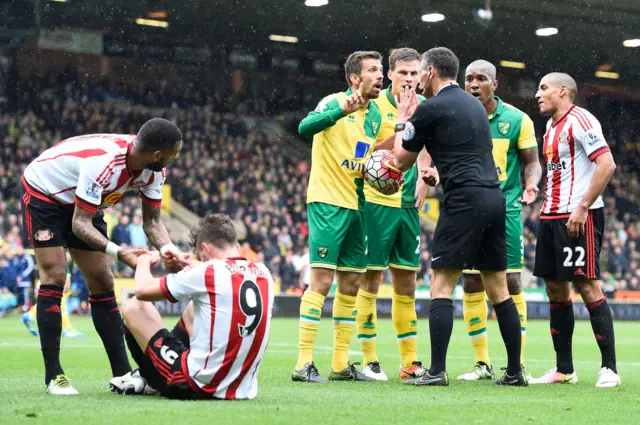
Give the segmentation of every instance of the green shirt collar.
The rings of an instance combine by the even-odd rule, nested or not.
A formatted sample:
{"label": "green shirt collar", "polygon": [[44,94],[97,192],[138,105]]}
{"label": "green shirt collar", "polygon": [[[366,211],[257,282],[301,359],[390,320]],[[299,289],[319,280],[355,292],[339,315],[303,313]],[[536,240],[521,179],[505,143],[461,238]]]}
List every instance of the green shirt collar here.
{"label": "green shirt collar", "polygon": [[389,85],[387,89],[385,91],[386,96],[391,105],[397,109],[397,106],[395,100],[392,95],[391,93],[392,87],[392,85]]}
{"label": "green shirt collar", "polygon": [[494,95],[494,100],[495,98],[498,103],[496,109],[492,115],[488,117],[490,121],[491,120],[499,116],[506,108],[503,101],[498,97]]}

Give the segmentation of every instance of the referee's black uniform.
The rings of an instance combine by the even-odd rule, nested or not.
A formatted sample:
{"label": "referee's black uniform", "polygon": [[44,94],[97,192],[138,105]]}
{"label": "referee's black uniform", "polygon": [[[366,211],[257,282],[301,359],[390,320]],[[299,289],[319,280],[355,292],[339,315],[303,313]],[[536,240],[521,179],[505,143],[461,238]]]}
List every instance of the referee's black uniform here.
{"label": "referee's black uniform", "polygon": [[439,173],[444,192],[444,199],[433,239],[432,269],[471,269],[491,271],[506,271],[506,211],[504,194],[500,188],[492,152],[492,137],[486,111],[480,101],[460,88],[456,83],[442,88],[436,96],[420,104],[406,126],[403,138],[403,149],[412,152],[420,152],[424,146],[431,155]]}

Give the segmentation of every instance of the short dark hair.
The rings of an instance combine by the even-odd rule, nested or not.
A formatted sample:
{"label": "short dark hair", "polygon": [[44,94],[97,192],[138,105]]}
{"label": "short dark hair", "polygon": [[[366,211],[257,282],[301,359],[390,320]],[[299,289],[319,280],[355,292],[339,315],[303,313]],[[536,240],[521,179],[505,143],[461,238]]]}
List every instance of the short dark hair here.
{"label": "short dark hair", "polygon": [[362,61],[366,59],[371,59],[382,60],[382,57],[380,53],[375,51],[357,51],[348,56],[344,66],[345,73],[345,77],[349,86],[351,85],[350,76],[352,74],[360,74],[362,70]]}
{"label": "short dark hair", "polygon": [[228,215],[217,213],[210,213],[201,219],[197,227],[191,229],[190,234],[190,245],[195,251],[203,242],[214,245],[217,249],[224,249],[238,244],[238,238],[235,226],[232,220]]}
{"label": "short dark hair", "polygon": [[166,119],[158,118],[152,118],[143,124],[139,130],[136,137],[141,151],[146,152],[165,149],[172,149],[178,142],[182,140],[182,133],[176,125]]}
{"label": "short dark hair", "polygon": [[424,70],[429,67],[433,67],[441,78],[452,79],[457,79],[459,68],[459,61],[455,54],[450,49],[443,47],[436,47],[429,50],[422,55],[421,65]]}
{"label": "short dark hair", "polygon": [[409,48],[398,48],[393,50],[393,51],[389,57],[389,70],[394,71],[396,66],[399,62],[403,62],[420,61],[421,59],[420,54],[415,49]]}

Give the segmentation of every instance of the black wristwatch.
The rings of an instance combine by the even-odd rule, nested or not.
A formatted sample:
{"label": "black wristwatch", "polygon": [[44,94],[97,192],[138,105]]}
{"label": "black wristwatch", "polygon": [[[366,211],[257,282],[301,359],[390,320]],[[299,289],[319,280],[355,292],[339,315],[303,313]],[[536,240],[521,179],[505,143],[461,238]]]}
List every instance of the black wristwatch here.
{"label": "black wristwatch", "polygon": [[407,123],[397,123],[394,128],[394,132],[398,133],[396,132],[404,131],[406,124]]}

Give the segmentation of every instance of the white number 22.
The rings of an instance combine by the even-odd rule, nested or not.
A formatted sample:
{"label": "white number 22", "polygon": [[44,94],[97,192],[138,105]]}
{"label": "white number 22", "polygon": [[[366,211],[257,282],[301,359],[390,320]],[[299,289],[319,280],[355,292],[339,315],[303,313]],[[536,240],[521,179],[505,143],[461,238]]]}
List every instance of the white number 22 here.
{"label": "white number 22", "polygon": [[[563,267],[571,267],[575,265],[576,267],[580,267],[585,265],[584,256],[585,258],[585,252],[584,248],[577,246],[573,251],[571,247],[564,247],[563,251],[567,255],[563,263]],[[572,258],[574,253],[574,250],[577,255],[575,262],[572,262]]]}

